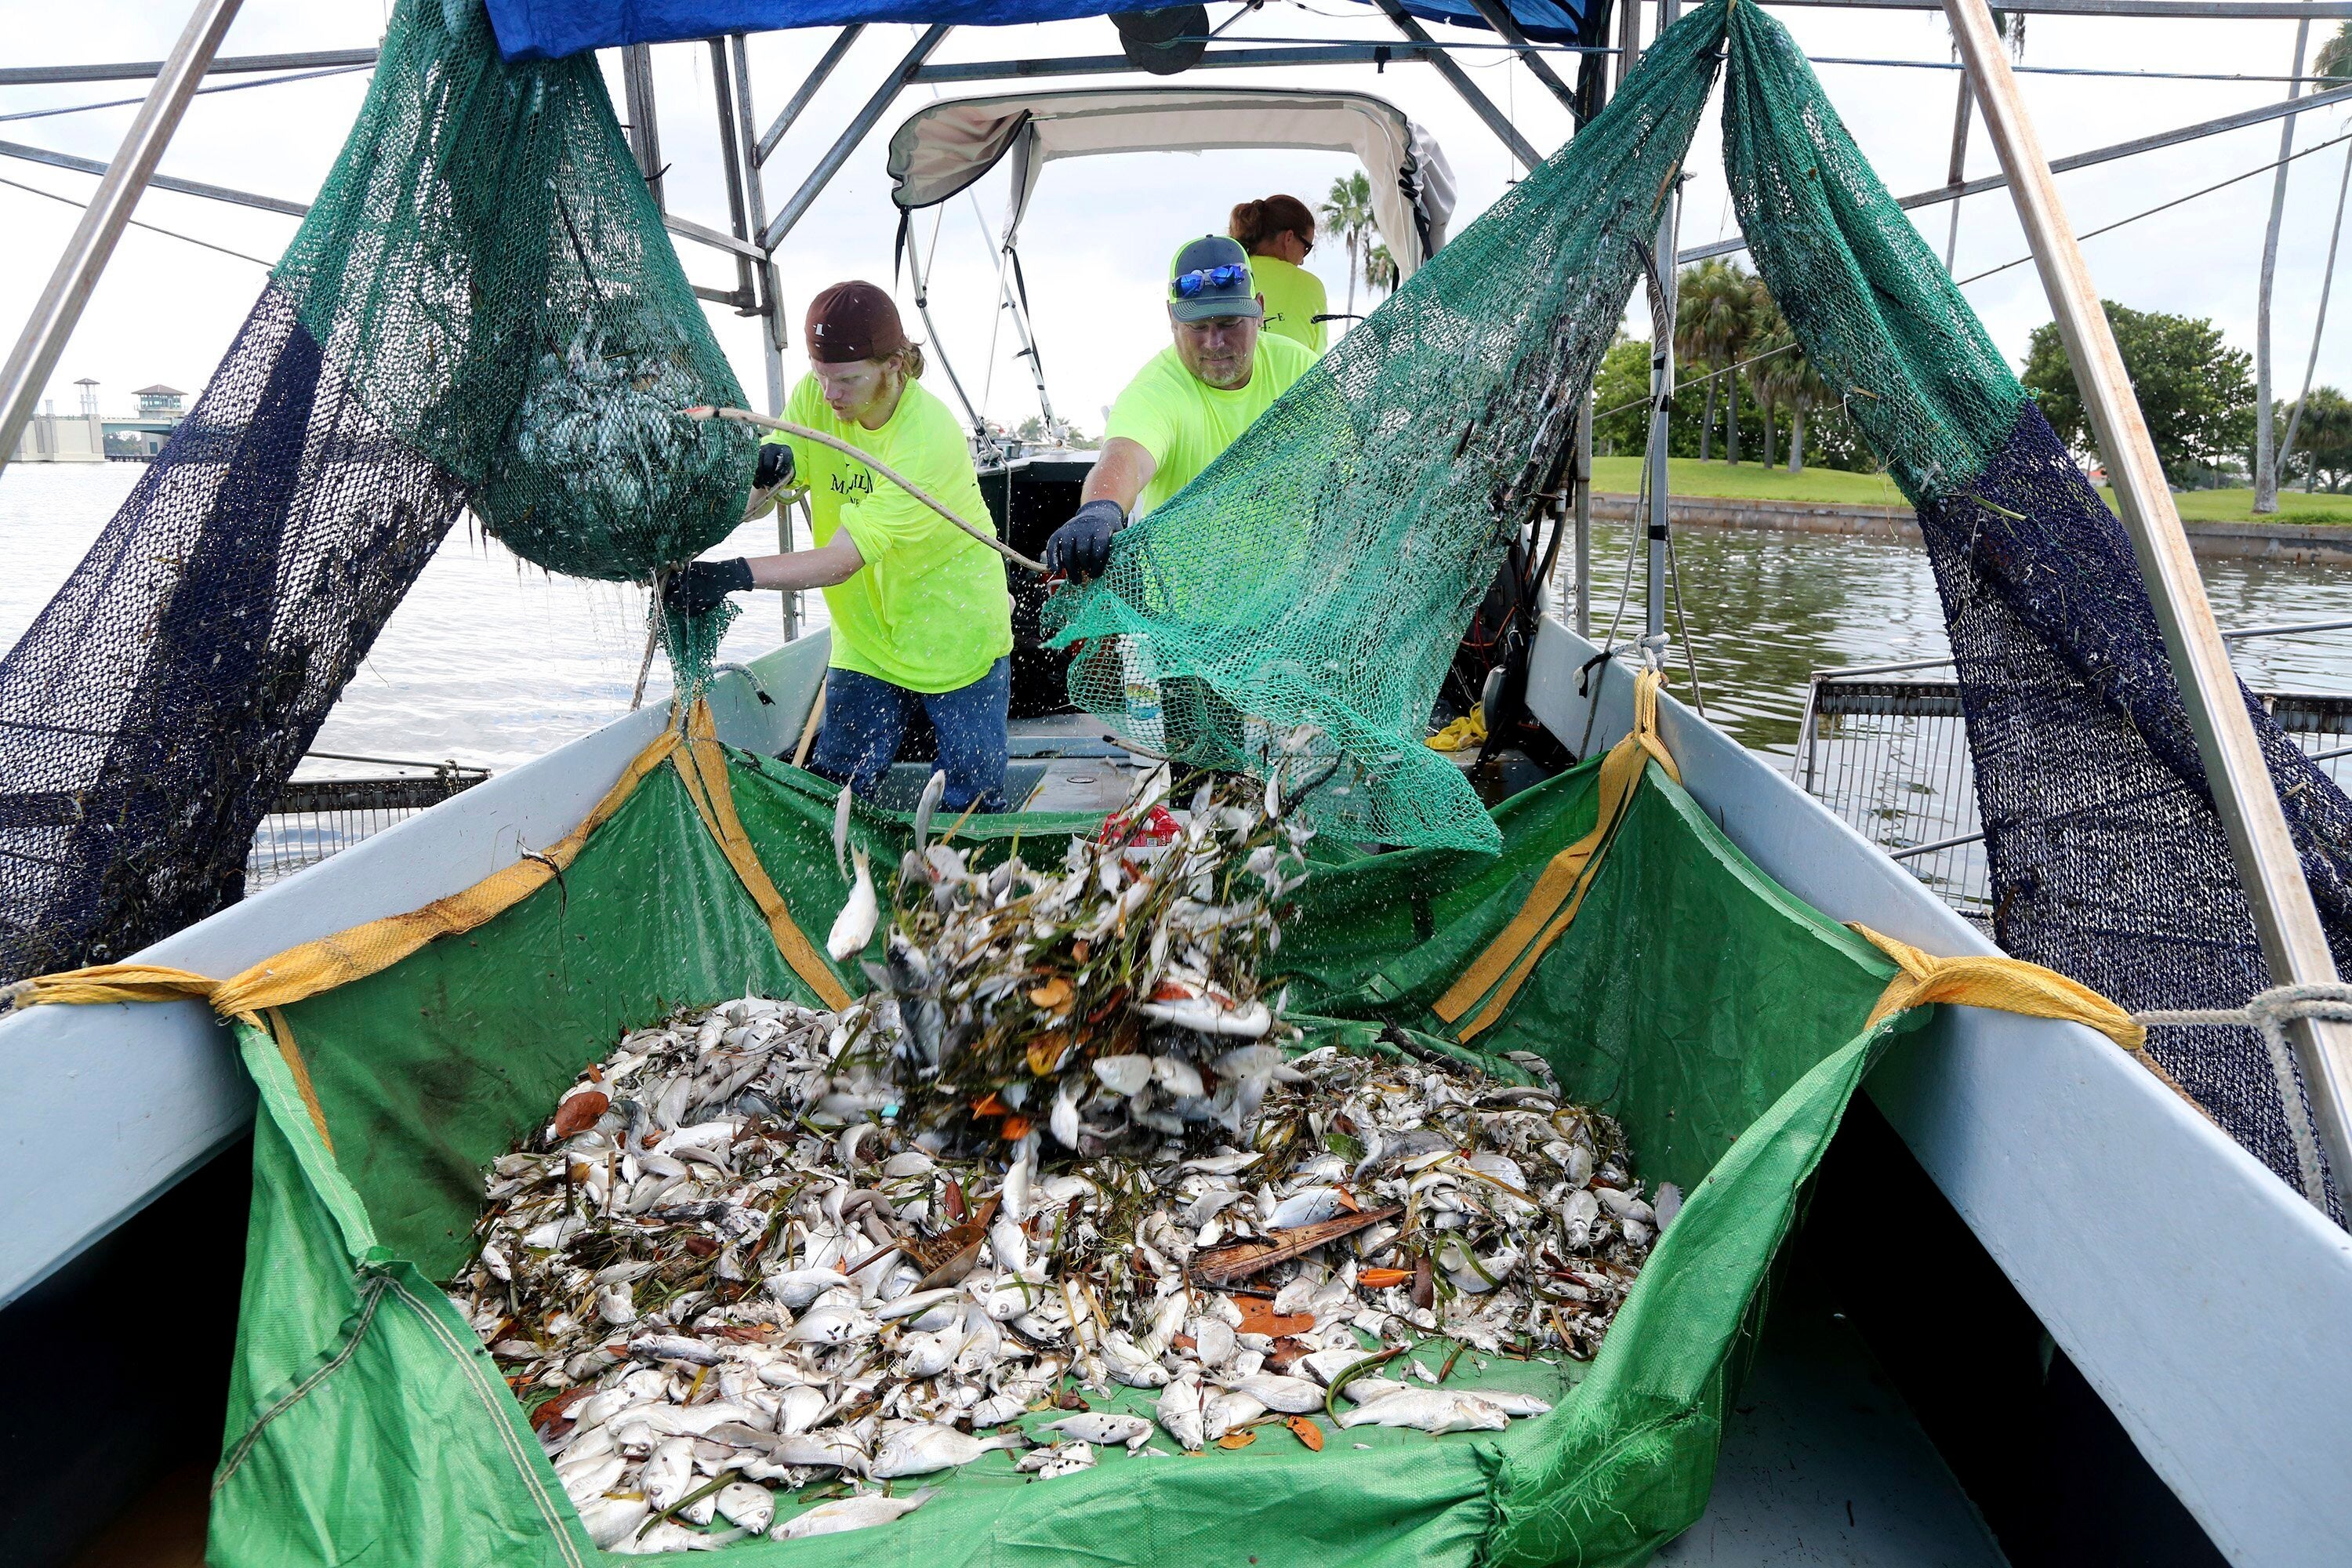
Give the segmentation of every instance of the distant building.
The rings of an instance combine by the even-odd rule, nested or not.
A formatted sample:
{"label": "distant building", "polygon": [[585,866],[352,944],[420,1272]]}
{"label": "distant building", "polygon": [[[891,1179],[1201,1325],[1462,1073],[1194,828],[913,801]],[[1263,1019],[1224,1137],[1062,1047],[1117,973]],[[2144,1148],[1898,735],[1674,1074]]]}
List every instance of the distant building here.
{"label": "distant building", "polygon": [[102,462],[107,456],[103,428],[96,411],[95,381],[80,381],[82,412],[77,416],[58,415],[54,399],[45,400],[44,408],[28,420],[18,440],[12,462]]}
{"label": "distant building", "polygon": [[157,456],[177,425],[187,416],[183,403],[185,393],[161,384],[135,391],[139,410],[136,417],[103,421],[104,455],[118,460],[147,460]]}
{"label": "distant building", "polygon": [[186,416],[182,403],[185,393],[161,384],[139,390],[133,395],[139,399],[139,419],[143,420],[162,420],[175,424]]}

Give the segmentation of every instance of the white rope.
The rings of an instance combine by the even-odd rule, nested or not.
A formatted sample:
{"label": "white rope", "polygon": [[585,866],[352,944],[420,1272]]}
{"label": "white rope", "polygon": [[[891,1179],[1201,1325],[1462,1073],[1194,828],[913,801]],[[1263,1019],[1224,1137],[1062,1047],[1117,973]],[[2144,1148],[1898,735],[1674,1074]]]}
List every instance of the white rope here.
{"label": "white rope", "polygon": [[2305,1106],[2285,1033],[2286,1023],[2298,1017],[2352,1023],[2352,984],[2306,984],[2276,987],[2261,992],[2238,1009],[2152,1010],[2133,1015],[2135,1021],[2147,1026],[2251,1026],[2258,1029],[2263,1037],[2292,1140],[2303,1192],[2311,1204],[2326,1211],[2326,1198],[2316,1139]]}

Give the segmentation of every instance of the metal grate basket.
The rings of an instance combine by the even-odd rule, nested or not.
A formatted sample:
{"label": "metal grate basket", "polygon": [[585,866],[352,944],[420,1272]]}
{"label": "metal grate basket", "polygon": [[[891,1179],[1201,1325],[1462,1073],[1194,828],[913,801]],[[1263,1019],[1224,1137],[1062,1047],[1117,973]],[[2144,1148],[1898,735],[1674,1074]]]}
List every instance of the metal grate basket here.
{"label": "metal grate basket", "polygon": [[434,763],[311,752],[305,757],[305,766],[315,762],[361,763],[404,770],[396,774],[351,778],[297,778],[282,786],[255,834],[247,857],[246,886],[248,893],[304,868],[488,779],[489,770],[446,762]]}
{"label": "metal grate basket", "polygon": [[[1806,791],[1914,872],[1958,912],[1981,923],[1990,921],[1990,882],[1958,686],[1949,679],[1916,679],[1923,672],[1950,668],[1949,658],[1818,670],[1811,679],[1791,774]],[[2352,696],[2273,690],[2256,694],[2273,718],[2338,784],[2352,784]],[[2224,633],[2229,640],[2336,630],[2352,623],[2339,621]]]}

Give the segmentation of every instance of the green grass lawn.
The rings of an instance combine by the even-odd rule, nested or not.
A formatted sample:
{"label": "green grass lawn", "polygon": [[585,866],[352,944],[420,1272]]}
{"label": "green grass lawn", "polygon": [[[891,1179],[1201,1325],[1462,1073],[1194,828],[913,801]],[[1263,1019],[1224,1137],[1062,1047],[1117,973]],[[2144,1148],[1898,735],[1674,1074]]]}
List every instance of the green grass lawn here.
{"label": "green grass lawn", "polygon": [[[1736,465],[1679,458],[1669,463],[1669,486],[1673,494],[1735,500],[1762,500],[1853,505],[1902,506],[1907,503],[1886,476],[1811,468],[1793,477],[1781,468],[1765,469],[1752,461]],[[2251,489],[2179,491],[2174,499],[2184,520],[2206,521],[2267,521],[2352,525],[2352,495],[2306,494],[2299,490],[2281,490],[2279,512],[2264,520],[2252,518]],[[1642,458],[1634,457],[1601,457],[1594,459],[1594,489],[1604,493],[1636,494]],[[2102,492],[2113,506],[2113,493]]]}
{"label": "green grass lawn", "polygon": [[[1907,505],[1894,484],[1885,475],[1852,473],[1811,468],[1793,477],[1782,468],[1764,468],[1751,460],[1736,466],[1722,462],[1677,458],[1669,461],[1669,492],[1675,494],[1739,500],[1768,500],[1857,505]],[[1599,457],[1594,459],[1594,489],[1604,493],[1637,494],[1642,459],[1637,457]]]}
{"label": "green grass lawn", "polygon": [[[2227,489],[2178,492],[2175,498],[2180,515],[2188,521],[2243,522],[2255,521],[2352,525],[2352,495],[2281,489],[2278,512],[2258,520],[2252,512],[2252,489]],[[2112,507],[2112,492],[2102,490]]]}

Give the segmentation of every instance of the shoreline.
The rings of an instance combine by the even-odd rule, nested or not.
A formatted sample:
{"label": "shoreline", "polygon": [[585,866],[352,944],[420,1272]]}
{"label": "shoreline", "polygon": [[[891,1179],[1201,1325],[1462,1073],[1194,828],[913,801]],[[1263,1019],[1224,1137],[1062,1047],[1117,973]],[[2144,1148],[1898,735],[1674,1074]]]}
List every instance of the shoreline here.
{"label": "shoreline", "polygon": [[[1669,496],[1671,521],[1684,525],[1855,536],[1915,546],[1924,543],[1913,510],[1906,507]],[[2352,568],[2352,527],[2321,524],[2183,521],[2193,552],[2200,557],[2258,559],[2299,565]],[[1594,490],[1591,514],[1597,521],[1631,521],[1636,496]]]}

